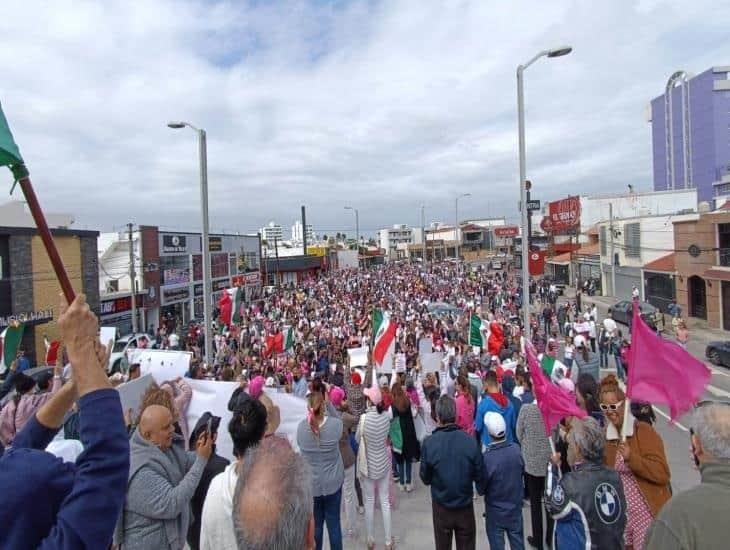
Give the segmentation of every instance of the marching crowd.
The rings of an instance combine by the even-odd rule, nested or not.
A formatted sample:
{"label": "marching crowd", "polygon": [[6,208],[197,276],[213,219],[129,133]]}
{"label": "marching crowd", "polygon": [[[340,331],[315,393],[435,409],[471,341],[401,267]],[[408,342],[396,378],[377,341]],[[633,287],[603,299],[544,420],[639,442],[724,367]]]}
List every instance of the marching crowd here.
{"label": "marching crowd", "polygon": [[[185,377],[149,386],[137,411],[124,411],[105,371],[109,352],[98,343],[97,322],[81,296],[62,313],[59,324],[70,370],[60,362],[51,378],[36,382],[14,368],[2,391],[14,391],[0,413],[0,440],[6,448],[0,460],[0,548],[20,548],[221,549],[322,549],[326,534],[330,548],[376,547],[375,524],[382,524],[384,548],[393,548],[399,492],[429,498],[414,482],[417,476],[430,490],[435,548],[476,548],[476,498],[484,501],[483,525],[491,548],[555,548],[725,548],[722,505],[730,495],[730,407],[722,403],[701,403],[693,414],[691,449],[703,481],[686,493],[673,495],[669,466],[650,403],[626,402],[623,383],[628,369],[628,343],[610,315],[599,320],[595,307],[577,303],[557,305],[556,289],[541,284],[542,310],[532,317],[532,342],[523,339],[520,317],[523,300],[518,282],[509,274],[444,262],[430,267],[399,265],[336,272],[234,309],[231,321],[216,320],[213,363],[202,362],[202,331],[195,324],[169,342],[167,326],[157,337],[194,354],[188,378],[239,382],[227,405],[233,419],[225,426],[212,410],[189,427],[185,415],[193,392]],[[393,347],[403,364],[378,365],[371,351],[364,367],[350,365],[348,350],[373,344],[376,312],[386,312],[396,327]],[[542,374],[571,397],[580,414],[566,417],[547,434],[534,385]],[[289,439],[281,435],[281,412],[271,395],[283,391],[306,401],[306,413]],[[66,440],[76,440],[82,452],[69,462],[44,451],[62,427]],[[235,456],[219,457],[215,443],[224,429],[231,437]],[[443,358],[435,368],[423,361],[424,349]],[[523,507],[529,504],[529,528],[523,527]],[[530,363],[528,349],[536,349],[540,363]],[[139,366],[131,364],[127,378],[139,376]],[[612,362],[617,375],[604,372]],[[482,322],[474,336],[473,319]]]}

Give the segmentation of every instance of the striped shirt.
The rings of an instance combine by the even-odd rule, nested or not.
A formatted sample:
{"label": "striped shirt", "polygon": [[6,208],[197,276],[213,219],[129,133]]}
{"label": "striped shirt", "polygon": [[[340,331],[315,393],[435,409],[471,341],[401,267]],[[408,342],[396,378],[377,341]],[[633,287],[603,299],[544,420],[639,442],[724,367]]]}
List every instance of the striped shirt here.
{"label": "striped shirt", "polygon": [[[357,429],[356,438],[360,443],[359,452],[366,452],[368,479],[380,479],[390,472],[391,464],[390,453],[386,443],[389,432],[391,416],[389,410],[379,414],[374,407],[370,407],[362,417]],[[361,434],[364,441],[361,443]]]}

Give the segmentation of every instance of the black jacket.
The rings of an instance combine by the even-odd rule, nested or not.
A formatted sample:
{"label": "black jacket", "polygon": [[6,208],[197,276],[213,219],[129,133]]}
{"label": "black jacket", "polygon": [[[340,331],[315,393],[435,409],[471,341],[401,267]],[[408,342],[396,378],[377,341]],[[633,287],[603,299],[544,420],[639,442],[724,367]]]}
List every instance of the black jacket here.
{"label": "black jacket", "polygon": [[453,509],[462,508],[472,504],[473,496],[473,484],[476,484],[479,493],[483,495],[483,486],[484,474],[482,458],[477,441],[453,424],[436,429],[422,444],[420,474],[423,483],[431,486],[432,499],[447,508]]}
{"label": "black jacket", "polygon": [[204,470],[197,488],[191,500],[192,516],[188,531],[187,540],[189,545],[192,550],[198,550],[199,546],[202,515],[203,506],[210,483],[215,476],[223,472],[229,464],[228,460],[219,456],[214,452],[208,461]]}

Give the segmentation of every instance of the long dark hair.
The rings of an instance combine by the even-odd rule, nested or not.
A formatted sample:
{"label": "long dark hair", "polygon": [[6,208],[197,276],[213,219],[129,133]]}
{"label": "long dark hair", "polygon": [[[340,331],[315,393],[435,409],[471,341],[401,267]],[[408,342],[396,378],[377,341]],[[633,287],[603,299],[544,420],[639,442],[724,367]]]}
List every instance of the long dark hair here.
{"label": "long dark hair", "polygon": [[35,380],[31,377],[23,373],[19,373],[15,375],[13,382],[13,386],[16,390],[16,394],[14,395],[13,400],[16,406],[17,406],[22,396],[33,390],[36,384]]}
{"label": "long dark hair", "polygon": [[599,400],[599,389],[598,384],[591,374],[587,373],[581,373],[577,380],[576,389],[584,399],[586,412],[590,414],[600,411]]}
{"label": "long dark hair", "polygon": [[395,408],[401,413],[406,412],[410,406],[410,401],[407,395],[401,386],[400,382],[396,382],[393,387],[391,393],[393,399],[392,403]]}

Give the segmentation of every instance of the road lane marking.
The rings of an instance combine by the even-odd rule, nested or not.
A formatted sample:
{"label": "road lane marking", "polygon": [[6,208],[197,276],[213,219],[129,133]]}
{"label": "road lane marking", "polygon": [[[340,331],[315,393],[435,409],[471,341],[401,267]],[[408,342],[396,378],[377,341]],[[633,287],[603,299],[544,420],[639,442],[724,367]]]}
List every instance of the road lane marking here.
{"label": "road lane marking", "polygon": [[708,391],[714,395],[719,397],[730,398],[730,392],[727,391],[712,385],[708,385],[707,387],[707,391]]}
{"label": "road lane marking", "polygon": [[656,406],[652,406],[653,410],[660,415],[665,418],[670,426],[675,426],[686,432],[690,430],[678,422],[672,422],[669,416]]}

